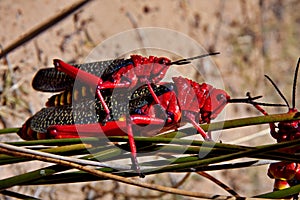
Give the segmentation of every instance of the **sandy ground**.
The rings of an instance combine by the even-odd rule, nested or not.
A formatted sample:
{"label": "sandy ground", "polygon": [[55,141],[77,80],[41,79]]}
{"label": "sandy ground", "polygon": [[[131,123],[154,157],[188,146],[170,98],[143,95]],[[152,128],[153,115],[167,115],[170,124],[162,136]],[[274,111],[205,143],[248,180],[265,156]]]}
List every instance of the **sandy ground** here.
{"label": "sandy ground", "polygon": [[[207,51],[220,51],[221,54],[212,58],[226,90],[232,97],[243,97],[248,90],[254,95],[264,95],[264,101],[281,102],[281,100],[270,85],[266,85],[263,74],[269,74],[283,91],[286,96],[290,99],[294,67],[299,56],[300,12],[300,3],[296,0],[239,1],[235,0],[230,1],[216,0],[206,1],[189,0],[173,1],[169,0],[161,1],[123,1],[95,0],[87,5],[82,9],[15,50],[8,55],[9,64],[0,60],[1,90],[1,105],[0,109],[1,121],[0,127],[19,127],[30,116],[43,107],[49,94],[34,91],[31,86],[31,79],[38,69],[51,66],[53,58],[60,58],[66,61],[80,63],[91,57],[90,53],[99,44],[101,48],[99,59],[103,59],[108,55],[119,55],[136,43],[147,42],[147,38],[141,34],[136,37],[136,41],[124,39],[113,43],[116,34],[126,35],[126,31],[136,28],[152,27],[169,29],[185,35],[190,40],[194,41]],[[38,1],[30,0],[1,0],[0,5],[0,44],[5,47],[29,30],[59,12],[74,1],[42,0]],[[32,195],[42,199],[62,199],[67,197],[71,199],[100,199],[104,198],[125,199],[135,199],[131,196],[127,197],[121,193],[133,193],[147,196],[154,193],[147,190],[136,191],[136,188],[110,182],[96,182],[92,183],[51,186],[25,187],[14,187],[13,190]],[[211,173],[222,180],[236,190],[241,195],[249,196],[266,192],[272,190],[272,181],[267,177],[266,172],[267,166],[250,169],[232,170]],[[157,36],[158,42],[165,45],[164,49],[152,52],[162,54],[172,51],[185,55],[191,56],[198,55],[190,45],[176,40],[167,34],[162,36]],[[200,191],[217,194],[228,194],[223,190],[201,177],[193,176],[181,188],[193,191]],[[237,139],[252,135],[261,130],[269,128],[265,125],[256,127],[247,127],[237,130],[223,131],[221,139],[225,142],[233,142]],[[248,106],[240,105],[228,105],[226,111],[226,119],[259,115],[259,113]],[[1,168],[1,178],[7,177],[30,170],[19,165]],[[275,141],[267,134],[244,142],[241,144],[255,145],[269,143]],[[199,76],[186,69],[179,69],[181,74],[199,81]],[[168,184],[169,180],[162,176],[148,178],[162,184]],[[183,197],[166,195],[162,199],[190,199]],[[9,137],[1,137],[1,141],[18,140],[14,135]],[[212,73],[209,67],[200,70],[201,75]],[[34,168],[43,164],[29,163],[29,168]],[[277,108],[269,108],[270,113],[280,112]],[[171,180],[175,175],[166,175]]]}

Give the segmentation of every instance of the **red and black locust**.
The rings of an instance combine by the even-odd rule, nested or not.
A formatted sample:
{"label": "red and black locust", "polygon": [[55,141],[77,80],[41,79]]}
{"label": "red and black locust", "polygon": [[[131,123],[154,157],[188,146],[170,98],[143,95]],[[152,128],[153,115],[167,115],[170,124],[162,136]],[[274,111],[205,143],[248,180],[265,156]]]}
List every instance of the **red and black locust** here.
{"label": "red and black locust", "polygon": [[154,56],[144,57],[140,55],[132,55],[127,59],[118,59],[73,65],[64,62],[58,59],[53,60],[55,68],[48,68],[39,70],[32,83],[34,89],[41,91],[48,92],[46,91],[52,92],[66,89],[72,87],[75,79],[88,86],[93,89],[104,108],[108,117],[110,111],[106,103],[105,103],[103,91],[107,89],[124,88],[128,88],[133,89],[145,84],[147,85],[155,101],[158,103],[157,97],[151,87],[151,84],[159,83],[164,77],[170,66],[175,65],[184,65],[190,63],[191,60],[199,59],[205,57],[219,54],[219,52],[215,52],[176,61],[172,61],[168,58],[164,57],[158,57]]}
{"label": "red and black locust", "polygon": [[[159,82],[170,64],[187,64],[189,60],[205,56],[204,55],[172,62],[166,62],[165,58],[161,59],[168,65],[162,65],[160,61],[155,64],[152,63],[148,64],[152,66],[151,71],[155,71],[159,75],[157,78],[149,76],[137,76],[139,67],[133,68],[137,71],[128,76],[123,70],[135,67],[126,59],[106,61],[86,64],[76,65],[70,67],[66,64],[62,64],[61,61],[55,60],[56,68],[47,68],[39,71],[33,80],[33,87],[39,90],[53,92],[64,91],[63,93],[55,95],[48,100],[47,107],[42,109],[26,121],[18,134],[24,139],[68,138],[77,137],[108,135],[127,135],[129,138],[129,145],[131,150],[133,163],[138,171],[141,175],[136,156],[136,149],[133,136],[137,134],[149,136],[170,130],[176,129],[187,123],[191,123],[206,141],[211,139],[199,125],[202,123],[210,123],[211,120],[216,118],[228,103],[253,103],[255,99],[260,97],[251,98],[233,99],[223,90],[214,88],[213,86],[205,83],[198,83],[183,77],[173,77],[173,82],[169,83],[165,83]],[[134,76],[139,81],[141,86],[131,90],[127,90],[131,83],[128,78]],[[77,69],[72,72],[62,72],[57,67],[59,61],[61,66],[70,70]],[[76,76],[82,84],[79,88],[73,88]],[[155,58],[150,57],[144,59],[143,63],[148,62]],[[158,83],[155,84],[147,82],[151,80]],[[81,130],[79,135],[77,129]],[[112,87],[103,87],[108,85]],[[91,95],[83,95],[88,93]]]}

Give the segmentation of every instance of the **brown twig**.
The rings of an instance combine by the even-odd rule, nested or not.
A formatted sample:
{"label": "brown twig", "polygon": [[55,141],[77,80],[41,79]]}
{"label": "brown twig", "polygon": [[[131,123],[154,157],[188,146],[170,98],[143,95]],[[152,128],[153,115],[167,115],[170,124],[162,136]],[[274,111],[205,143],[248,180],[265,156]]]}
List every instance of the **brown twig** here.
{"label": "brown twig", "polygon": [[203,171],[200,171],[196,172],[196,173],[202,176],[215,183],[221,187],[225,190],[230,194],[237,198],[241,198],[242,197],[231,188],[219,180],[207,173]]}
{"label": "brown twig", "polygon": [[2,143],[0,143],[0,148],[6,148],[11,150],[12,151],[20,152],[21,153],[25,153],[36,156],[42,156],[48,158],[55,159],[63,161],[70,162],[83,165],[88,165],[98,167],[105,167],[117,169],[129,170],[130,168],[131,167],[126,167],[119,165],[115,165],[117,164],[110,165],[96,161],[89,160],[79,159],[72,157],[61,156],[59,155],[54,154],[41,151],[38,151],[15,146]]}
{"label": "brown twig", "polygon": [[[154,199],[154,198],[156,199],[161,198],[169,193],[150,194],[145,195],[141,195],[129,194],[127,191],[126,193],[122,192],[115,192],[114,190],[114,194],[118,195],[122,195],[122,196],[131,198],[146,199]],[[172,188],[177,188],[181,186],[181,185],[185,183],[185,182],[189,177],[191,173],[192,172],[187,172],[189,173],[186,173],[184,177],[178,182],[174,184],[172,184]]]}
{"label": "brown twig", "polygon": [[32,39],[44,31],[48,29],[62,20],[83,6],[87,3],[91,1],[92,0],[81,0],[64,9],[58,14],[52,17],[25,33],[19,38],[14,41],[0,52],[0,59],[5,55]]}

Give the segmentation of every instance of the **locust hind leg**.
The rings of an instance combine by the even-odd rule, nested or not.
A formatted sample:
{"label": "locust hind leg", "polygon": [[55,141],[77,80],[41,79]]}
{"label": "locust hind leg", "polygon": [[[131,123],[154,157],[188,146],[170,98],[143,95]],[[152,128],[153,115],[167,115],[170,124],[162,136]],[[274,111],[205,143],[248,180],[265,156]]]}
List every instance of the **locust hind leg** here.
{"label": "locust hind leg", "polygon": [[209,135],[203,130],[195,120],[193,115],[191,114],[186,113],[185,116],[188,121],[192,124],[199,134],[203,137],[205,141],[211,141],[211,139]]}
{"label": "locust hind leg", "polygon": [[[188,121],[192,124],[197,131],[197,133],[199,133],[204,139],[204,140],[209,142],[212,141],[210,132],[207,134],[200,126],[195,120],[194,118],[195,118],[192,114],[186,113],[185,116]],[[201,147],[198,154],[199,159],[200,158],[203,158],[203,155],[201,151]],[[206,153],[205,154],[206,156]]]}
{"label": "locust hind leg", "polygon": [[[54,65],[57,70],[65,73],[72,77],[72,78],[77,79],[91,87],[93,87],[97,86],[96,89],[96,95],[100,101],[106,113],[106,117],[104,121],[103,119],[103,123],[104,125],[107,121],[110,115],[110,111],[107,104],[106,103],[102,94],[101,93],[100,89],[108,89],[110,88],[105,88],[103,85],[103,81],[101,78],[87,72],[79,69],[73,66],[58,59],[54,59]],[[107,85],[106,87],[115,87],[115,85],[111,84],[113,85]]]}

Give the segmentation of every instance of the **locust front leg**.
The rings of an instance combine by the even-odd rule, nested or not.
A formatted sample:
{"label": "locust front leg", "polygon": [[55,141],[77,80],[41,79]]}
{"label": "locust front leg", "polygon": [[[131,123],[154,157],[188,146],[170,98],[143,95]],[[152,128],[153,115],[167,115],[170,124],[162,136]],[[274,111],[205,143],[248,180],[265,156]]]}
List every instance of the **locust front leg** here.
{"label": "locust front leg", "polygon": [[198,124],[195,120],[195,115],[192,114],[188,112],[186,113],[184,114],[186,115],[184,115],[188,122],[190,122],[201,136],[205,139],[203,140],[210,141],[211,141],[211,137],[200,127],[199,122]]}

